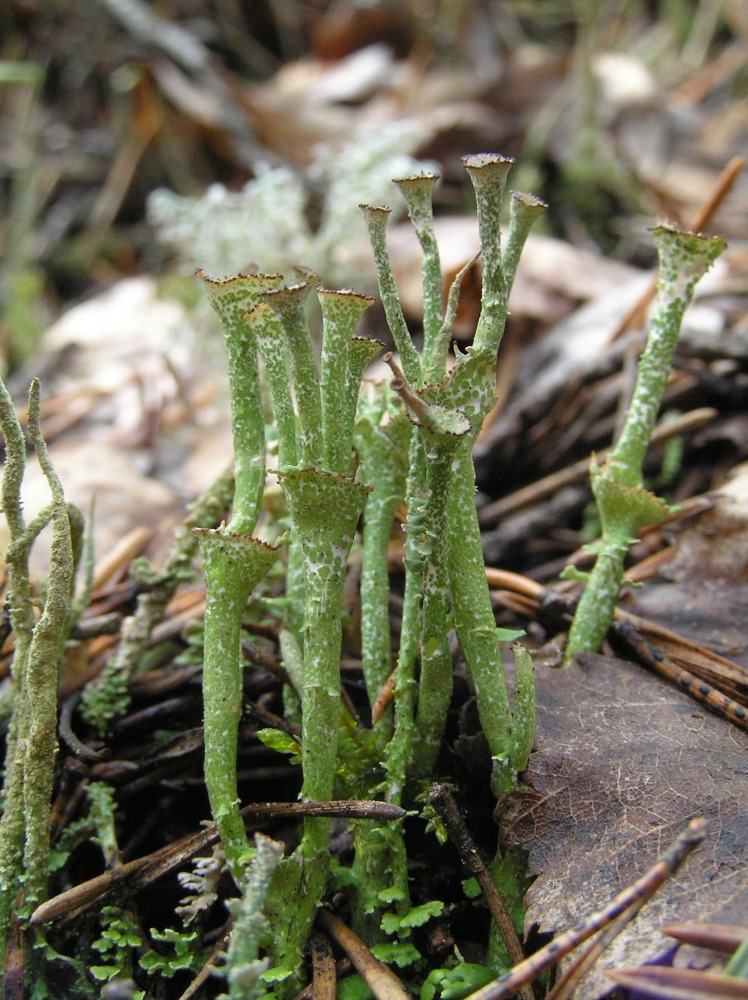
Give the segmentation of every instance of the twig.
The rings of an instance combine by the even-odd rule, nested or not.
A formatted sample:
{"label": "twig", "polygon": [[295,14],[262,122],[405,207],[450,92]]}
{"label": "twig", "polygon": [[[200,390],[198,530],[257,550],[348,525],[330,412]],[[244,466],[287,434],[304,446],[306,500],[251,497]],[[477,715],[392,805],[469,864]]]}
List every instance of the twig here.
{"label": "twig", "polygon": [[193,1000],[200,995],[200,991],[207,981],[212,978],[218,965],[222,958],[227,946],[229,939],[229,935],[225,934],[214,946],[211,955],[193,981],[180,996],[177,1000]]}
{"label": "twig", "polygon": [[106,747],[97,751],[93,750],[81,741],[73,731],[72,726],[72,719],[73,713],[80,700],[80,693],[76,692],[64,700],[61,704],[59,712],[58,727],[59,736],[73,756],[82,761],[97,763],[107,759],[111,756],[111,751]]}
{"label": "twig", "polygon": [[[445,826],[450,837],[464,864],[477,880],[506,948],[511,962],[516,965],[524,961],[524,953],[513,923],[512,918],[476,845],[460,814],[457,804],[445,786],[441,784],[433,784],[430,790],[428,800]],[[534,994],[531,987],[523,986],[519,988],[525,1000],[534,1000]]]}
{"label": "twig", "polygon": [[337,989],[336,966],[329,940],[326,935],[314,932],[311,939],[312,964],[313,968],[313,994],[314,1000],[335,1000]]}
{"label": "twig", "polygon": [[677,870],[690,853],[703,841],[707,831],[707,823],[703,818],[692,820],[671,846],[661,856],[647,873],[616,896],[608,905],[573,928],[561,934],[546,946],[507,973],[470,995],[470,1000],[502,1000],[555,964],[579,945],[614,920],[630,907],[651,898],[664,881]]}
{"label": "twig", "polygon": [[632,968],[617,970],[606,970],[606,975],[620,985],[641,995],[672,1000],[714,1000],[719,997],[729,1000],[748,1000],[748,982],[739,978],[687,969],[654,966]]}
{"label": "twig", "polygon": [[395,973],[376,958],[360,938],[340,920],[328,911],[322,909],[317,912],[317,921],[335,940],[346,953],[357,970],[362,977],[377,1000],[410,1000],[410,994]]}
{"label": "twig", "polygon": [[694,922],[672,925],[661,928],[662,933],[674,938],[680,942],[729,954],[733,953],[748,937],[748,927],[729,924]]}
{"label": "twig", "polygon": [[595,963],[620,933],[638,914],[647,901],[646,897],[642,898],[601,931],[595,939],[588,944],[574,960],[547,996],[545,1000],[569,1000],[573,995],[579,983],[590,970]]}
{"label": "twig", "polygon": [[733,723],[744,730],[748,731],[748,710],[738,702],[724,694],[713,686],[676,663],[641,634],[630,619],[618,616],[611,626],[614,635],[625,644],[628,649],[634,652],[638,659],[657,673],[674,682],[693,698],[711,711]]}
{"label": "twig", "polygon": [[[54,897],[37,908],[29,921],[34,925],[44,924],[65,916],[79,915],[95,903],[117,890],[126,888],[131,894],[179,867],[200,851],[216,843],[219,837],[214,823],[200,831],[187,836],[145,857],[133,860],[114,870],[105,872]],[[338,800],[325,802],[263,803],[249,805],[240,811],[245,820],[276,816],[293,817],[315,816],[354,819],[374,819],[390,823],[405,816],[405,810],[388,803],[377,801]]]}

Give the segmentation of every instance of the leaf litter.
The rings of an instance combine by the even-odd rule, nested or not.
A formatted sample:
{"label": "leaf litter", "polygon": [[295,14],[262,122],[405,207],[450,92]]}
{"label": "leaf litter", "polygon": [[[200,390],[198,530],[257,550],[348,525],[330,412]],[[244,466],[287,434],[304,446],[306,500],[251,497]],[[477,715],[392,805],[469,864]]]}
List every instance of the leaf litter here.
{"label": "leaf litter", "polygon": [[500,836],[506,844],[521,844],[529,850],[529,875],[536,878],[527,895],[526,928],[553,932],[578,922],[638,877],[692,817],[703,816],[710,826],[703,846],[645,908],[634,923],[621,934],[575,994],[582,1000],[600,996],[611,987],[603,969],[662,961],[673,946],[658,932],[664,924],[698,919],[726,923],[744,921],[748,874],[748,735],[701,710],[691,700],[629,662],[608,656],[585,656],[584,661],[560,670],[537,670],[538,724],[535,749],[524,777],[531,790],[511,794],[499,807]]}

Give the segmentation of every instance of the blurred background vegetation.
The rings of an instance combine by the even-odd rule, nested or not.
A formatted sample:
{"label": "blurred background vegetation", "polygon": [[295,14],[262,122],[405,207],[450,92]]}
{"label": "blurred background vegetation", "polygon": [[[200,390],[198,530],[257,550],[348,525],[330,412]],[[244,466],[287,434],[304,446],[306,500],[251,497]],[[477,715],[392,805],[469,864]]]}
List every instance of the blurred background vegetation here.
{"label": "blurred background vegetation", "polygon": [[[466,153],[492,149],[519,159],[512,186],[532,190],[550,204],[547,230],[573,243],[645,266],[653,262],[645,229],[655,217],[686,224],[728,158],[748,145],[748,12],[742,0],[571,0],[156,0],[5,0],[0,11],[0,359],[6,371],[27,358],[46,325],[64,306],[125,275],[161,271],[175,255],[174,240],[157,240],[148,217],[148,198],[157,188],[196,198],[217,183],[234,193],[265,172],[282,167],[303,192],[304,221],[312,235],[324,222],[326,192],[346,170],[345,142],[390,134],[409,137],[398,151],[438,163],[445,179],[437,194],[439,213],[463,212],[470,197],[458,160]],[[745,236],[748,211],[744,193],[715,224],[729,238]]]}

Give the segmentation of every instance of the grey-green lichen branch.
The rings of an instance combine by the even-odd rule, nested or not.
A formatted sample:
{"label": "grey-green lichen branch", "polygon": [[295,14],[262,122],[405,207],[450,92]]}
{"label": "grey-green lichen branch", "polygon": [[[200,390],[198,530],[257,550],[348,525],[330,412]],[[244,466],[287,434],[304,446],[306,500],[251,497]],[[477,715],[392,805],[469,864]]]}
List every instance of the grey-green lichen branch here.
{"label": "grey-green lichen branch", "polygon": [[[25,464],[26,445],[13,403],[4,384],[0,381],[0,421],[5,435],[7,460],[2,493],[3,510],[10,529],[10,545],[6,556],[10,577],[9,600],[15,639],[12,674],[14,705],[7,745],[4,791],[5,809],[0,825],[0,936],[3,941],[14,915],[23,915],[45,898],[49,863],[51,799],[56,751],[57,697],[58,675],[70,613],[75,564],[69,512],[60,481],[50,458],[40,426],[40,393],[38,380],[34,380],[29,391],[28,429],[41,468],[51,491],[51,504],[44,516],[26,527],[21,508],[21,489]],[[29,577],[29,551],[45,519],[52,523],[52,539],[46,595],[38,620]]]}
{"label": "grey-green lichen branch", "polygon": [[651,320],[646,349],[640,360],[634,393],[619,440],[603,465],[591,463],[591,483],[602,526],[602,537],[593,548],[596,559],[575,613],[566,649],[567,663],[576,652],[597,652],[612,620],[624,577],[624,560],[637,532],[644,526],[661,522],[670,511],[669,506],[643,487],[642,467],[678,342],[683,315],[691,301],[696,284],[712,265],[726,245],[721,238],[684,233],[663,224],[653,231],[660,262],[657,298]]}

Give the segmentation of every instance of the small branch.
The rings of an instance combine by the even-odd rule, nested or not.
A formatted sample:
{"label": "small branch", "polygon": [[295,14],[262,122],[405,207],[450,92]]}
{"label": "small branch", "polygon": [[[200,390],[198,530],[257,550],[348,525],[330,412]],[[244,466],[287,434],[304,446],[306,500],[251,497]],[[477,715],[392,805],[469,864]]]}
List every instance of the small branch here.
{"label": "small branch", "polygon": [[[436,784],[431,787],[428,800],[444,824],[450,837],[464,864],[477,880],[493,918],[504,942],[511,962],[516,965],[524,961],[525,956],[510,914],[476,845],[461,816],[455,800],[444,785]],[[534,994],[531,988],[522,987],[521,991],[525,1000],[534,1000]]]}

